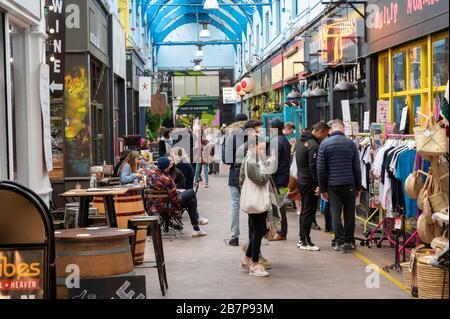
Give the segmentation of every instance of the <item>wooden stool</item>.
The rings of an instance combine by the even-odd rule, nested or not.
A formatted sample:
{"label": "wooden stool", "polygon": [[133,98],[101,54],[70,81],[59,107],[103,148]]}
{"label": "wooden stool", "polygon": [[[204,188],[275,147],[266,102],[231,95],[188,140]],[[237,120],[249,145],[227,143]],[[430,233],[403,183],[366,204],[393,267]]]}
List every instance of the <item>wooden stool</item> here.
{"label": "wooden stool", "polygon": [[168,287],[163,247],[161,232],[159,225],[159,216],[147,216],[143,217],[133,217],[128,220],[128,228],[135,230],[135,235],[132,240],[132,251],[134,255],[136,251],[136,245],[138,245],[137,236],[138,232],[146,234],[147,232],[147,228],[150,226],[155,256],[155,261],[144,261],[144,256],[142,251],[142,259],[140,260],[141,256],[137,256],[133,255],[133,260],[134,258],[136,264],[136,257],[138,257],[138,264],[156,263],[156,266],[141,266],[135,268],[157,268],[159,281],[161,290],[163,296],[165,296],[165,292]]}

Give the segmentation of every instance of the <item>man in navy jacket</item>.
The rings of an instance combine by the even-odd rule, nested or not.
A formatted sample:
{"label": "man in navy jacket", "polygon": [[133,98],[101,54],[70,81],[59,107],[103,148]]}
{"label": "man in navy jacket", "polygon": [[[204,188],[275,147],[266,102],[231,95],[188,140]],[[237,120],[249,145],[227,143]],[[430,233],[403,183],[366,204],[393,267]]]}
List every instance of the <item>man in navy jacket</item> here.
{"label": "man in navy jacket", "polygon": [[[319,148],[317,163],[317,171],[320,190],[323,198],[329,202],[331,211],[333,230],[335,233],[335,244],[332,248],[332,252],[345,253],[355,249],[354,241],[355,221],[355,212],[356,198],[360,196],[361,186],[361,172],[359,154],[356,146],[354,142],[345,136],[345,124],[340,120],[333,120],[331,130],[332,132],[329,138],[322,142]],[[342,210],[344,217],[344,225],[342,225],[341,218]]]}

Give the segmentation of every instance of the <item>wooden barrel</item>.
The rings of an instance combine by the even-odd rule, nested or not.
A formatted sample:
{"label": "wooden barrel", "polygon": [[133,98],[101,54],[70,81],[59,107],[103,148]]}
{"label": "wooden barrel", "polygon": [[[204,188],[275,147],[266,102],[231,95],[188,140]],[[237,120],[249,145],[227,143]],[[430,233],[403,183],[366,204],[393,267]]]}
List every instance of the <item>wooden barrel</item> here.
{"label": "wooden barrel", "polygon": [[[114,196],[114,199],[118,228],[127,228],[128,220],[133,217],[145,216],[145,212],[141,189],[130,189],[126,194],[122,195],[118,195]],[[93,199],[93,206],[99,210],[99,214],[105,214],[105,209],[102,197],[96,196]]]}
{"label": "wooden barrel", "polygon": [[90,228],[84,228],[55,231],[56,253],[57,295],[58,299],[65,299],[69,298],[69,291],[66,285],[66,277],[71,274],[66,272],[66,267],[70,265],[77,265],[79,269],[80,279],[99,278],[130,275],[134,275],[134,268],[131,251],[130,243],[130,239],[134,234],[133,230],[113,228],[92,227]]}

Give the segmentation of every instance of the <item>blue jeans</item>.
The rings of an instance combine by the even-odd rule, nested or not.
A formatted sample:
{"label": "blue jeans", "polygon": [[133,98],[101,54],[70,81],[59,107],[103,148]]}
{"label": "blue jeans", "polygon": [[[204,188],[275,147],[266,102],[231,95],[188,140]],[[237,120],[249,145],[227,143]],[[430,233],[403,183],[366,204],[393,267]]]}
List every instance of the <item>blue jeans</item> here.
{"label": "blue jeans", "polygon": [[229,187],[231,194],[231,239],[239,238],[240,232],[239,227],[239,223],[240,201],[240,191],[238,187],[233,186],[229,186]]}
{"label": "blue jeans", "polygon": [[205,178],[205,183],[208,184],[209,179],[208,172],[208,168],[209,170],[208,164],[206,164],[196,163],[195,178],[194,177],[195,183],[199,183],[200,173],[201,173],[201,169],[203,166],[203,170]]}

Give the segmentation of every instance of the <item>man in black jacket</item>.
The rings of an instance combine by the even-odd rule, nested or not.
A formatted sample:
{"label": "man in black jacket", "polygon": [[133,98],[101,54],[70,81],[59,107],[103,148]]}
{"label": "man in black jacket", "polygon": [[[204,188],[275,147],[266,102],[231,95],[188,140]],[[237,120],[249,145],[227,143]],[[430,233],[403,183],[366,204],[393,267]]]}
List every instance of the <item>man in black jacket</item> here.
{"label": "man in black jacket", "polygon": [[[335,232],[335,243],[331,251],[341,253],[345,253],[356,248],[354,244],[355,216],[355,210],[356,198],[359,197],[361,189],[361,172],[359,154],[357,150],[356,144],[345,136],[345,128],[344,123],[340,120],[334,120],[332,124],[332,132],[329,138],[320,145],[318,156],[317,170],[320,189],[323,198],[329,201],[331,211],[333,231]],[[344,218],[344,226],[342,225],[341,218],[342,210]]]}
{"label": "man in black jacket", "polygon": [[321,141],[327,137],[330,127],[324,122],[319,122],[313,126],[312,131],[304,131],[296,145],[295,158],[297,162],[298,177],[297,180],[299,190],[301,194],[301,202],[302,206],[299,220],[300,224],[300,239],[297,246],[302,250],[315,251],[321,250],[311,240],[310,235],[312,223],[314,222],[318,204],[319,194],[316,165],[318,149]]}
{"label": "man in black jacket", "polygon": [[[280,118],[276,118],[270,122],[270,127],[275,130],[276,134],[272,139],[272,131],[271,133],[270,150],[272,152],[276,151],[277,170],[272,176],[277,189],[288,187],[291,159],[291,146],[287,138],[283,133],[284,127],[284,122]],[[288,230],[288,226],[286,214],[286,208],[284,207],[280,207],[281,219],[281,230],[276,234],[272,240],[286,240]]]}

